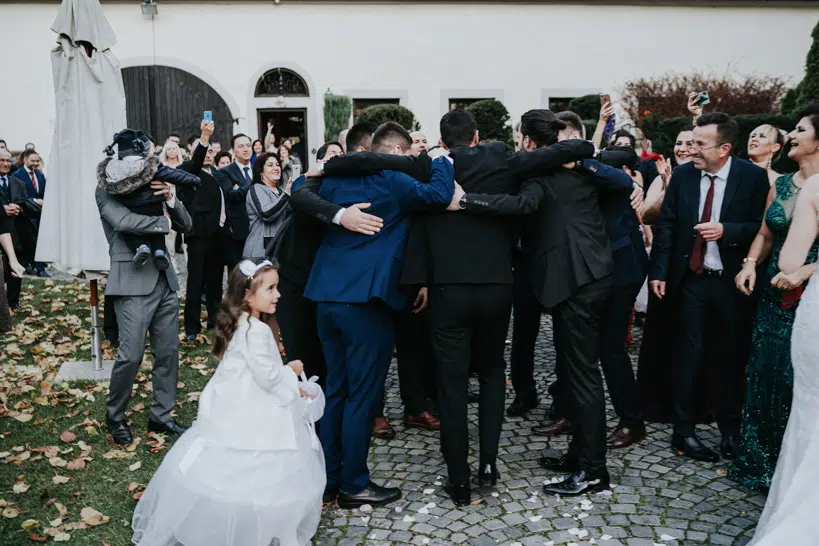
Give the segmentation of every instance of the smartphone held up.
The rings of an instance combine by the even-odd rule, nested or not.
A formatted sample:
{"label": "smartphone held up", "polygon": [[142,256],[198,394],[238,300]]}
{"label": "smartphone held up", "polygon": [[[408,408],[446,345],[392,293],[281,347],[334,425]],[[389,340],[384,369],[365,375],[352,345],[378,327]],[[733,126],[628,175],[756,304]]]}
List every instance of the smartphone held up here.
{"label": "smartphone held up", "polygon": [[208,122],[212,122],[213,120],[213,118],[212,111],[205,111],[203,116],[203,120]]}

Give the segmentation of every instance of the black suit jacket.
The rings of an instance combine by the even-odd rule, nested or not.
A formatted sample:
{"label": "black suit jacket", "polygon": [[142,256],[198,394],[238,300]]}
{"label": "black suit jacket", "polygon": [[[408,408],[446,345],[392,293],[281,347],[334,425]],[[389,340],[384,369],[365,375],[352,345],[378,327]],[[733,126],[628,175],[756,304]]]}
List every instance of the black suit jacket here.
{"label": "black suit jacket", "polygon": [[[204,170],[203,165],[209,147],[199,144],[192,154],[191,159],[179,165],[178,169],[188,172],[200,178],[201,184],[196,188],[188,186],[181,186],[177,187],[177,193],[191,216],[193,223],[193,227],[190,233],[190,237],[205,237],[213,235],[218,229],[222,203],[221,187],[214,175]],[[229,227],[229,219],[226,219],[225,225]],[[225,200],[226,214],[227,214],[227,200]]]}
{"label": "black suit jacket", "polygon": [[24,254],[27,249],[33,251],[36,243],[36,229],[32,221],[40,217],[41,207],[35,203],[28,195],[27,182],[14,176],[8,176],[8,190],[0,189],[0,204],[4,205],[15,204],[20,205],[22,211],[18,216],[10,217],[10,232],[15,250],[18,254]]}
{"label": "black suit jacket", "polygon": [[[699,212],[700,186],[702,171],[696,169],[692,162],[678,167],[674,170],[665,196],[652,250],[652,266],[650,279],[666,281],[668,291],[676,289],[688,268],[696,233],[693,227],[700,223]],[[744,259],[761,225],[770,186],[766,171],[743,159],[733,156],[719,218],[724,228],[723,236],[718,243],[725,278],[732,282],[740,270]]]}
{"label": "black suit jacket", "polygon": [[[246,208],[246,197],[252,183],[247,182],[242,171],[235,162],[214,172],[225,197],[227,215],[230,221],[233,239],[238,240],[245,240],[249,233],[249,220]],[[250,174],[252,178],[252,168]]]}

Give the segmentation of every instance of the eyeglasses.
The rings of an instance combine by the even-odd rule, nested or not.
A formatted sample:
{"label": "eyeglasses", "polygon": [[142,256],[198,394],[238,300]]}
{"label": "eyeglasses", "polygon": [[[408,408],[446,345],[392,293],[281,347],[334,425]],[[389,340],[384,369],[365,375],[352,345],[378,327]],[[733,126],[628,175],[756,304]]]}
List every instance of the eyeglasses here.
{"label": "eyeglasses", "polygon": [[719,143],[715,145],[703,148],[696,144],[697,143],[693,143],[688,145],[689,150],[696,151],[694,152],[699,152],[706,151],[712,149],[717,148],[723,145],[725,143]]}

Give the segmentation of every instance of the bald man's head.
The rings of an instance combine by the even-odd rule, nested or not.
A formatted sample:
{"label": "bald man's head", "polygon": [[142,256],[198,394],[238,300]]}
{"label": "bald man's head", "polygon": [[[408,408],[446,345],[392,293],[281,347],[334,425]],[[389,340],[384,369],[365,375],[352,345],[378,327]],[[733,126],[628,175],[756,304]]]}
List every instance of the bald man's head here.
{"label": "bald man's head", "polygon": [[420,131],[414,131],[410,133],[411,139],[412,137],[411,155],[418,156],[423,151],[428,150],[428,142],[426,134]]}
{"label": "bald man's head", "polygon": [[10,172],[12,164],[12,156],[8,151],[4,149],[0,149],[0,176],[6,176]]}

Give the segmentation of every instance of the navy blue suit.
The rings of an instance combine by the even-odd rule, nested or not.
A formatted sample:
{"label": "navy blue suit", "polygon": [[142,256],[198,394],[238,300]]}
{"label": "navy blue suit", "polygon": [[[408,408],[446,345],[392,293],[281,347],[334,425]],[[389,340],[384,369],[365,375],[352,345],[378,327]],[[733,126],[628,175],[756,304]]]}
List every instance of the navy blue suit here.
{"label": "navy blue suit", "polygon": [[327,233],[317,253],[305,291],[305,297],[317,303],[317,325],[327,365],[325,414],[321,422],[320,435],[325,457],[328,487],[339,486],[342,492],[356,494],[369,484],[369,472],[366,461],[377,404],[382,396],[394,344],[392,312],[403,309],[410,301],[398,287],[409,228],[410,215],[413,211],[444,208],[450,202],[454,189],[454,166],[444,158],[433,161],[431,183],[423,184],[405,174],[391,171],[355,178],[327,177],[321,185],[320,197],[337,205],[345,206],[365,202],[373,204],[367,211],[382,218],[385,226],[377,234],[369,236],[333,227]]}
{"label": "navy blue suit", "polygon": [[44,197],[46,183],[46,179],[44,174],[36,170],[34,171],[37,181],[38,186],[37,191],[35,191],[29,172],[24,166],[9,175],[14,176],[23,180],[26,181],[26,187],[29,198],[34,199],[43,199]]}

